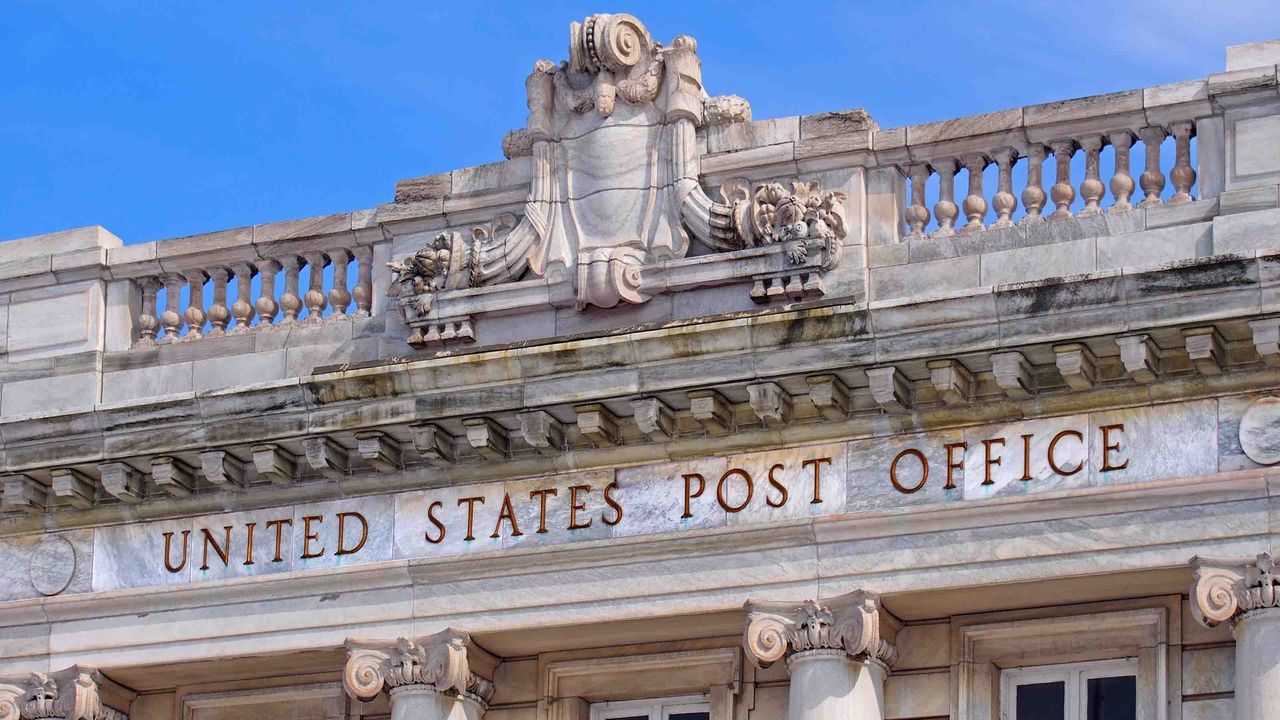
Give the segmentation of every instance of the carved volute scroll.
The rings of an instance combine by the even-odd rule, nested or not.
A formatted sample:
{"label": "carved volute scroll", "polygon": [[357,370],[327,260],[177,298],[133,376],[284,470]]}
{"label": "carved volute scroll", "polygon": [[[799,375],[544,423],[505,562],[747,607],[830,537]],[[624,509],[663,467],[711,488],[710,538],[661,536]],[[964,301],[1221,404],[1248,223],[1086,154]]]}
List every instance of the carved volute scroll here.
{"label": "carved volute scroll", "polygon": [[348,693],[356,699],[369,700],[381,692],[404,686],[420,685],[440,693],[487,704],[493,692],[492,672],[497,660],[472,643],[469,635],[463,631],[447,629],[433,635],[417,639],[401,638],[394,641],[347,640],[348,656],[343,675],[344,685]]}
{"label": "carved volute scroll", "polygon": [[[34,673],[20,677],[0,677],[0,720],[36,720],[47,718],[66,720],[128,720],[128,715],[122,710],[108,706],[99,693],[105,683],[109,683],[96,669],[82,666],[74,666],[55,673]],[[126,695],[130,692],[113,685]]]}
{"label": "carved volute scroll", "polygon": [[814,183],[727,183],[716,201],[701,187],[697,129],[706,125],[751,121],[750,105],[736,96],[709,97],[703,88],[696,40],[683,34],[665,46],[655,41],[645,25],[629,14],[597,14],[570,25],[569,59],[560,64],[539,60],[525,83],[529,110],[526,127],[508,134],[502,144],[509,157],[530,157],[533,175],[522,217],[497,218],[492,224],[444,231],[415,253],[388,265],[397,275],[392,287],[417,345],[474,337],[469,318],[440,311],[428,321],[438,293],[494,285],[529,278],[550,281],[556,306],[612,307],[621,303],[644,303],[665,286],[646,286],[644,269],[686,257],[693,241],[719,253],[785,242],[787,258],[796,266],[822,271],[836,265],[847,229],[843,192],[825,192]]}
{"label": "carved volute scroll", "polygon": [[1195,557],[1191,562],[1196,578],[1191,591],[1192,611],[1198,621],[1209,628],[1227,621],[1235,621],[1245,614],[1255,610],[1280,607],[1280,575],[1273,574],[1276,568],[1269,553],[1261,553],[1252,561],[1225,561]]}
{"label": "carved volute scroll", "polygon": [[851,658],[862,661],[876,661],[890,667],[896,659],[896,649],[882,636],[878,595],[856,591],[849,594],[818,602],[807,600],[799,603],[750,601],[745,605],[748,615],[743,645],[754,665],[764,668],[782,659],[814,650],[841,650]]}

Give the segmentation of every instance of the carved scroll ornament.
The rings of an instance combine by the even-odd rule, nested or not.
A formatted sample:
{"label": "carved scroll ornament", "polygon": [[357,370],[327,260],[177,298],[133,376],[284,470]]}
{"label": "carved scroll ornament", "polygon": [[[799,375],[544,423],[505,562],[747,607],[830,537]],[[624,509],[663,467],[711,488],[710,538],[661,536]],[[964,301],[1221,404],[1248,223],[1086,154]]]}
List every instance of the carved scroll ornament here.
{"label": "carved scroll ornament", "polygon": [[100,673],[95,669],[75,666],[56,674],[33,673],[24,678],[0,678],[0,720],[37,720],[43,718],[56,718],[66,720],[128,720],[127,714],[104,704],[99,693]]}
{"label": "carved scroll ornament", "polygon": [[348,657],[343,676],[345,688],[352,697],[363,700],[371,699],[382,691],[409,685],[422,685],[443,693],[454,693],[486,704],[493,692],[492,682],[471,672],[468,654],[470,636],[462,631],[448,629],[436,634],[415,640],[402,637],[393,643],[353,640],[347,641]]}
{"label": "carved scroll ornament", "polygon": [[748,623],[744,638],[744,646],[753,663],[762,668],[795,654],[816,650],[839,650],[856,659],[878,661],[888,666],[896,660],[896,649],[882,637],[877,596],[859,591],[820,603],[810,600],[799,603],[771,602],[750,602],[746,604]]}
{"label": "carved scroll ornament", "polygon": [[[754,188],[745,181],[734,181],[721,188],[721,201],[708,197],[699,180],[698,126],[750,121],[750,105],[737,97],[710,98],[703,89],[696,40],[683,34],[666,46],[656,42],[641,22],[628,14],[597,14],[570,26],[570,59],[560,65],[540,60],[526,82],[529,111],[527,126],[509,134],[502,143],[509,155],[531,157],[533,178],[521,219],[510,216],[472,230],[469,240],[458,231],[443,232],[412,256],[389,265],[396,274],[395,290],[410,325],[430,311],[432,293],[498,284],[531,276],[569,285],[577,308],[646,302],[656,290],[643,287],[641,267],[685,257],[693,240],[719,252],[785,242],[791,262],[824,270],[838,262],[841,243],[847,232],[842,193],[822,191],[816,183],[766,184]],[[446,331],[469,333],[471,328],[448,326]]]}
{"label": "carved scroll ornament", "polygon": [[1275,566],[1269,553],[1261,553],[1252,561],[1229,561],[1195,558],[1191,561],[1196,579],[1191,592],[1193,613],[1198,621],[1208,627],[1213,627],[1223,622],[1237,620],[1244,614],[1254,610],[1280,607],[1280,575],[1273,574]]}

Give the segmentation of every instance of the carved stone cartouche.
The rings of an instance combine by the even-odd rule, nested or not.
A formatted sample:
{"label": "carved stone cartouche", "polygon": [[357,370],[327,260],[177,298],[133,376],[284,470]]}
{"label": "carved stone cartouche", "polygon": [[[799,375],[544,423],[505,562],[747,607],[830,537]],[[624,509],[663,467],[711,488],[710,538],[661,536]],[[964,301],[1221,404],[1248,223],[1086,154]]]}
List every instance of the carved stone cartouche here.
{"label": "carved stone cartouche", "polygon": [[[499,284],[531,276],[559,286],[553,297],[567,297],[579,309],[645,302],[658,290],[644,286],[642,268],[686,257],[694,240],[718,253],[782,243],[791,263],[821,271],[836,265],[847,229],[841,192],[824,192],[814,183],[753,185],[735,180],[721,188],[722,201],[710,198],[700,184],[697,129],[705,125],[751,121],[750,105],[735,96],[710,98],[703,89],[696,40],[680,35],[667,46],[657,43],[639,20],[629,14],[596,14],[570,26],[569,60],[560,64],[539,60],[525,83],[529,113],[526,127],[508,134],[502,144],[508,157],[529,156],[534,175],[520,220],[476,229],[468,240],[456,230],[439,234],[428,246],[390,267],[396,274],[393,290],[414,333],[409,342],[422,347],[447,340],[475,338],[469,315],[428,318],[435,293]],[[799,284],[799,276],[788,275],[766,280]]]}

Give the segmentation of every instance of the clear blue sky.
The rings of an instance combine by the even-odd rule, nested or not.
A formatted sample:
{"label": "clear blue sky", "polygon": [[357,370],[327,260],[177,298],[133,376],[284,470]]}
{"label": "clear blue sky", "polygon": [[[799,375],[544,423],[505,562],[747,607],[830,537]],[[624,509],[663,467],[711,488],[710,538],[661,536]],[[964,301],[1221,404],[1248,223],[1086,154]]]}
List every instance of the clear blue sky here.
{"label": "clear blue sky", "polygon": [[1194,78],[1222,70],[1225,45],[1280,37],[1280,14],[1273,3],[1166,0],[1157,3],[1049,2],[716,2],[693,0],[675,3],[545,2],[179,2],[144,0],[109,3],[0,1],[0,240],[101,223],[130,243],[371,206],[390,201],[395,180],[502,159],[500,141],[505,132],[525,123],[524,79],[537,58],[566,58],[568,23],[593,12],[632,11],[665,43],[679,33],[697,37],[708,92],[748,97],[757,119],[863,106],[885,127]]}

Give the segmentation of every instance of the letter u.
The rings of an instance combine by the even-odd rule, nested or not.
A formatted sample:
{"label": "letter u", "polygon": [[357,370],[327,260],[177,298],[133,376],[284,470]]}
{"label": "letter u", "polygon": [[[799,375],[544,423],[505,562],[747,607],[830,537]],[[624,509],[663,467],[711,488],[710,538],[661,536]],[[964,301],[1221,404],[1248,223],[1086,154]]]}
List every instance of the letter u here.
{"label": "letter u", "polygon": [[175,568],[171,561],[171,543],[174,532],[168,532],[163,533],[165,545],[164,551],[165,563],[166,569],[171,573],[178,573],[184,568],[187,561],[188,553],[188,543],[190,531],[185,529],[182,533],[182,553],[181,560]]}

